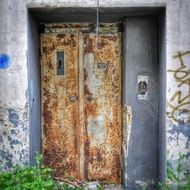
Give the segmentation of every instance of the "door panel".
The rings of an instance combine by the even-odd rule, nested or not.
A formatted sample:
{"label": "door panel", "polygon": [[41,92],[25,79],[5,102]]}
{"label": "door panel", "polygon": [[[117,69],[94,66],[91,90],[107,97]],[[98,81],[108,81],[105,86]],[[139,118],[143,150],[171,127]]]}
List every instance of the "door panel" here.
{"label": "door panel", "polygon": [[[126,136],[123,137],[129,140],[127,144],[126,143],[127,154],[125,158],[125,163],[126,189],[131,190],[135,190],[142,189],[145,184],[147,189],[153,190],[158,189],[155,184],[158,184],[159,174],[159,73],[158,50],[158,22],[156,18],[152,17],[144,17],[138,18],[126,18],[126,33],[125,33],[127,40],[125,52],[126,57],[124,69],[123,90],[124,93],[123,98],[123,104],[131,107],[131,122],[128,126]],[[147,77],[147,99],[142,99],[138,98],[139,90],[138,78]]]}
{"label": "door panel", "polygon": [[95,33],[87,32],[87,27],[85,24],[85,32],[80,30],[81,25],[73,25],[75,28],[69,31],[68,26],[65,30],[59,26],[59,33],[44,33],[41,38],[42,48],[42,104],[43,146],[43,153],[46,165],[54,169],[54,175],[61,177],[73,177],[90,181],[98,180],[113,183],[121,183],[121,68],[121,37],[119,32],[117,32],[114,24],[114,32],[99,34],[98,42]]}
{"label": "door panel", "polygon": [[[78,120],[78,101],[72,101],[72,97],[78,97],[78,36],[73,34],[43,34],[41,39],[42,45],[42,70],[41,77],[42,104],[42,115],[43,135],[43,152],[45,164],[49,166],[54,169],[54,174],[57,176],[68,176],[79,177],[79,161],[77,140]],[[64,59],[62,64],[64,64],[64,75],[58,75],[57,70],[57,52],[62,52],[64,55]]]}
{"label": "door panel", "polygon": [[98,40],[98,49],[97,46],[96,34],[88,34],[84,35],[83,64],[84,82],[83,80],[84,103],[85,135],[86,137],[84,147],[85,160],[84,163],[84,177],[89,180],[110,181],[116,183],[120,182],[121,172],[120,173],[121,165],[120,167],[121,158],[120,160],[121,152],[121,86],[120,88],[121,80],[121,75],[120,71],[121,61],[120,55],[121,51],[121,43],[119,34],[100,34]]}

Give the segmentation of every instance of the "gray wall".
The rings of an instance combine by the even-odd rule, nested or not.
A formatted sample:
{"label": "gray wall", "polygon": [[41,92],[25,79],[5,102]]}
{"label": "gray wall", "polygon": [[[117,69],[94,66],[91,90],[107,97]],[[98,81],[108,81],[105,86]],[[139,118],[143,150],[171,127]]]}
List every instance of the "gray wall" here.
{"label": "gray wall", "polygon": [[40,51],[39,50],[39,46],[40,42],[39,41],[38,24],[34,16],[29,13],[28,22],[28,58],[29,78],[29,111],[30,115],[29,120],[30,125],[29,126],[29,133],[30,141],[29,139],[30,147],[30,163],[33,165],[35,162],[35,152],[40,152],[41,148],[41,124],[40,117],[41,119],[40,104],[41,104],[40,99],[40,64],[39,55]]}
{"label": "gray wall", "polygon": [[163,11],[160,16],[159,19],[159,66],[160,64],[159,71],[159,89],[160,93],[159,102],[159,177],[160,181],[164,181],[166,176],[166,170],[165,166],[166,160],[166,121],[165,117],[166,109],[166,98],[165,100],[166,94],[166,42],[165,44],[166,38],[166,16],[164,11]]}
{"label": "gray wall", "polygon": [[[123,104],[126,105],[131,106],[132,114],[132,122],[131,126],[128,126],[130,129],[127,146],[127,154],[125,158],[125,174],[126,172],[125,180],[126,186],[128,190],[134,190],[139,188],[139,186],[146,186],[152,183],[153,185],[149,185],[151,190],[155,189],[154,183],[157,183],[159,174],[159,127],[158,121],[159,113],[158,115],[159,83],[158,51],[158,23],[156,18],[152,17],[137,17],[135,18],[127,18],[125,30],[126,34],[124,43],[126,43],[124,52],[125,56],[125,65],[123,73],[124,77],[123,86],[124,95],[123,96]],[[148,100],[137,100],[137,78],[139,75],[148,76]]]}

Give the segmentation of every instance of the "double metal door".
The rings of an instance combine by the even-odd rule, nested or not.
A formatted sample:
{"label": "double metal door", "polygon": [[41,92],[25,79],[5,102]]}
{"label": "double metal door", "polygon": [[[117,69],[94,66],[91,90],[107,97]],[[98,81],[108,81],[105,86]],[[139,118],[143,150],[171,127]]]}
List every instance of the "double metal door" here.
{"label": "double metal door", "polygon": [[46,32],[41,35],[41,50],[42,54],[41,65],[41,88],[42,110],[42,127],[43,131],[42,144],[44,162],[54,170],[54,175],[61,177],[72,177],[89,181],[97,180],[112,183],[121,183],[121,35],[117,28],[117,24],[102,25],[98,38],[89,25],[75,24],[53,24],[47,26]]}

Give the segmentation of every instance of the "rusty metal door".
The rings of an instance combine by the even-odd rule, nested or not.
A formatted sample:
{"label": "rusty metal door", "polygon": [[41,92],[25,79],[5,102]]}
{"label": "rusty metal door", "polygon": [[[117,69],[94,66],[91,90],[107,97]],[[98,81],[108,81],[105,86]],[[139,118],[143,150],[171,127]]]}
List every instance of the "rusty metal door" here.
{"label": "rusty metal door", "polygon": [[[47,165],[54,169],[54,174],[57,176],[68,176],[79,177],[79,162],[77,137],[78,123],[78,107],[79,101],[71,101],[71,97],[78,96],[78,36],[74,34],[52,34],[46,33],[41,36],[42,50],[41,80],[42,114],[43,136],[43,142],[42,146],[43,150],[44,160]],[[57,70],[60,65],[58,65],[60,61],[62,61],[63,73],[62,75],[58,75]],[[60,53],[64,56],[62,60],[57,60]]]}
{"label": "rusty metal door", "polygon": [[[42,104],[43,138],[43,152],[45,163],[54,169],[54,175],[61,177],[73,177],[90,181],[98,180],[113,183],[121,183],[121,37],[119,31],[100,33],[97,40],[95,33],[89,32],[87,25],[66,25],[48,25],[48,32],[43,34],[41,39],[42,47]],[[55,30],[49,30],[50,28]]]}

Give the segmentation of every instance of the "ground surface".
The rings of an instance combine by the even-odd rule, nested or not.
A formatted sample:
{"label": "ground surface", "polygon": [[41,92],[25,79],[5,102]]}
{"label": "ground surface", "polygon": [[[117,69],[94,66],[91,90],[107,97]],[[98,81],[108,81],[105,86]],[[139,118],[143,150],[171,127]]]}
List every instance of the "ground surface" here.
{"label": "ground surface", "polygon": [[[123,190],[122,186],[120,185],[104,185],[103,188],[104,186],[104,190]],[[85,189],[88,190],[96,190],[96,186],[100,183],[96,182],[89,182],[88,185],[89,186]]]}
{"label": "ground surface", "polygon": [[122,186],[120,185],[106,185],[104,186],[105,190],[123,190]]}

